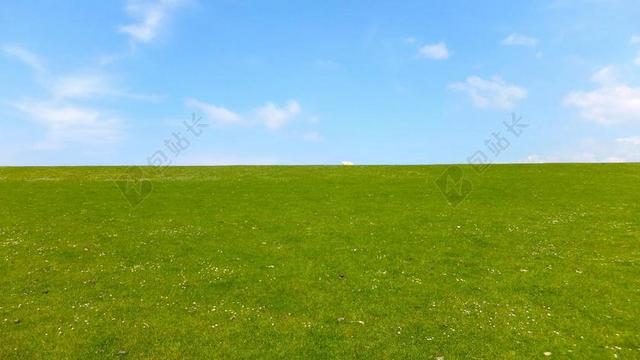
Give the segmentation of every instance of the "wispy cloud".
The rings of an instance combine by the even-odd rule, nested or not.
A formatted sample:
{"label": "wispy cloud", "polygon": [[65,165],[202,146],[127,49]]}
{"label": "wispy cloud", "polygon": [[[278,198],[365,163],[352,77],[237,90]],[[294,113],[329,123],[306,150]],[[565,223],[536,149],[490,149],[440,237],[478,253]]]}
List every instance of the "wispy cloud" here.
{"label": "wispy cloud", "polygon": [[547,163],[582,162],[601,163],[636,162],[640,161],[640,136],[631,136],[610,140],[585,139],[576,144],[572,144],[569,148],[553,153],[541,155],[537,154],[529,155],[520,162],[535,163]]}
{"label": "wispy cloud", "polygon": [[295,100],[291,100],[286,105],[281,107],[275,104],[270,102],[261,107],[257,111],[257,119],[270,129],[277,129],[282,127],[297,117],[302,112],[300,105]]}
{"label": "wispy cloud", "polygon": [[36,145],[37,148],[46,149],[56,149],[65,147],[68,143],[74,143],[94,145],[114,143],[122,139],[121,120],[108,114],[104,111],[94,108],[56,102],[51,102],[46,101],[30,101],[13,104],[15,108],[27,115],[30,119],[39,123],[45,127],[47,131],[46,140]]}
{"label": "wispy cloud", "polygon": [[538,39],[525,35],[517,33],[513,33],[502,40],[501,44],[505,46],[517,46],[534,47],[538,45]]}
{"label": "wispy cloud", "polygon": [[45,61],[39,56],[19,46],[10,46],[3,49],[7,53],[20,59],[26,63],[37,73],[38,81],[46,92],[46,96],[34,99],[7,102],[13,110],[22,114],[26,120],[39,124],[46,130],[45,140],[36,144],[36,148],[49,150],[63,148],[71,144],[79,144],[90,147],[98,145],[115,143],[123,139],[123,122],[121,118],[95,104],[100,100],[124,97],[151,100],[148,96],[129,93],[120,89],[105,75],[93,74],[58,75],[47,70],[44,65]]}
{"label": "wispy cloud", "polygon": [[187,99],[185,103],[187,107],[193,110],[201,112],[205,116],[212,122],[217,125],[240,125],[245,124],[245,120],[238,114],[226,108],[194,99]]}
{"label": "wispy cloud", "polygon": [[53,98],[60,100],[65,99],[81,99],[114,98],[121,98],[142,101],[155,102],[159,101],[164,97],[157,95],[136,93],[125,90],[110,77],[102,73],[76,73],[76,74],[60,76],[48,82]]}
{"label": "wispy cloud", "polygon": [[434,60],[445,60],[449,58],[451,54],[445,42],[440,42],[433,44],[428,44],[421,47],[418,51],[418,55],[423,58]]}
{"label": "wispy cloud", "polygon": [[518,102],[526,98],[527,94],[527,89],[506,82],[499,77],[493,77],[489,79],[484,79],[478,76],[472,76],[467,78],[464,82],[450,84],[449,88],[456,90],[463,91],[469,94],[474,105],[479,108],[493,108],[507,110],[514,108]]}
{"label": "wispy cloud", "polygon": [[618,83],[618,79],[619,75],[617,70],[615,66],[611,65],[608,65],[598,70],[591,76],[590,80],[595,83],[602,85],[610,85]]}
{"label": "wispy cloud", "polygon": [[[633,45],[640,45],[640,35],[633,35],[630,40],[630,43]],[[640,66],[640,51],[638,51],[638,52],[635,59],[634,60],[634,64]]]}
{"label": "wispy cloud", "polygon": [[630,136],[632,137],[619,138],[615,140],[617,143],[621,144],[625,144],[637,146],[640,146],[640,136]]}
{"label": "wispy cloud", "polygon": [[640,88],[635,88],[623,84],[619,85],[602,87],[591,91],[574,91],[569,93],[564,100],[564,105],[577,108],[583,118],[605,125],[613,125],[632,122],[640,122]]}
{"label": "wispy cloud", "polygon": [[415,37],[407,37],[402,41],[406,44],[410,44],[408,45],[414,44],[418,41],[417,40]]}
{"label": "wispy cloud", "polygon": [[208,103],[195,99],[187,99],[185,105],[189,108],[201,112],[212,122],[217,125],[237,126],[242,125],[262,125],[271,130],[279,129],[283,127],[299,117],[302,113],[302,109],[298,102],[294,100],[287,102],[283,107],[268,101],[265,105],[257,108],[248,115],[244,116],[224,107]]}
{"label": "wispy cloud", "polygon": [[566,95],[563,102],[567,106],[576,108],[584,119],[590,120],[605,125],[614,125],[626,123],[640,123],[640,87],[633,87],[619,81],[615,75],[615,67],[609,66],[596,72],[590,79],[601,87],[590,91],[573,91]]}
{"label": "wispy cloud", "polygon": [[132,23],[120,26],[119,31],[128,35],[133,41],[145,43],[153,41],[156,38],[173,11],[185,4],[185,0],[127,0],[126,11],[134,20]]}
{"label": "wispy cloud", "polygon": [[15,58],[19,60],[36,71],[40,72],[44,72],[46,68],[45,67],[44,62],[40,57],[21,46],[17,45],[4,45],[1,47],[3,53],[8,56]]}
{"label": "wispy cloud", "polygon": [[117,96],[121,90],[116,89],[112,82],[104,76],[95,74],[77,74],[73,75],[62,76],[54,80],[50,86],[53,97],[58,100],[67,99],[87,99],[102,96]]}

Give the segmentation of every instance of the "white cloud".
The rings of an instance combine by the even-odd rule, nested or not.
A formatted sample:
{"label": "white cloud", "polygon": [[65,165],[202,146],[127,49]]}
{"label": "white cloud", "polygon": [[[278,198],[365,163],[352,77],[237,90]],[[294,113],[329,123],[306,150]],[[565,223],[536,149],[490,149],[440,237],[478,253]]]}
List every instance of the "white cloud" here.
{"label": "white cloud", "polygon": [[91,145],[115,143],[122,138],[121,129],[121,121],[117,118],[109,115],[98,109],[57,102],[37,101],[31,101],[13,104],[15,108],[25,114],[32,120],[44,126],[47,131],[47,140],[37,146],[45,149],[62,148],[68,143],[78,143]]}
{"label": "white cloud", "polygon": [[301,112],[301,106],[295,101],[293,100],[288,102],[284,107],[280,107],[270,102],[257,109],[257,119],[264,124],[270,129],[278,129],[297,117]]}
{"label": "white cloud", "polygon": [[578,162],[597,163],[636,162],[640,161],[640,136],[629,136],[631,137],[619,138],[612,140],[602,140],[586,139],[566,150],[554,154],[542,155],[531,155],[523,159],[522,162],[535,163],[555,163]]}
{"label": "white cloud", "polygon": [[[640,35],[633,35],[630,40],[630,43],[634,45],[640,45]],[[636,65],[640,66],[640,50],[637,54],[636,58],[634,60],[635,65]]]}
{"label": "white cloud", "polygon": [[102,67],[113,64],[125,58],[125,57],[129,55],[125,53],[108,53],[110,54],[105,54],[98,56],[95,60],[98,65]]}
{"label": "white cloud", "polygon": [[501,44],[505,46],[518,46],[535,47],[538,43],[538,39],[532,37],[517,33],[513,33],[502,40]]}
{"label": "white cloud", "polygon": [[435,60],[444,60],[450,58],[450,52],[447,47],[447,46],[444,42],[440,42],[435,44],[428,44],[421,47],[418,52],[420,57]]}
{"label": "white cloud", "polygon": [[42,59],[38,56],[18,46],[6,46],[2,49],[7,53],[18,58],[27,64],[38,73],[38,83],[42,84],[49,95],[37,100],[31,99],[7,102],[12,108],[22,114],[26,119],[42,126],[46,132],[45,140],[35,145],[36,148],[49,150],[63,148],[70,144],[79,144],[89,147],[106,144],[112,144],[122,139],[122,120],[116,116],[85,102],[89,99],[102,99],[116,97],[145,98],[144,95],[129,94],[116,88],[105,76],[87,74],[67,76],[59,76],[47,72]]}
{"label": "white cloud", "polygon": [[111,83],[105,77],[94,75],[76,75],[72,76],[64,76],[55,80],[51,87],[53,97],[57,99],[84,98],[90,98],[103,95],[112,95],[116,92]]}
{"label": "white cloud", "polygon": [[39,72],[44,72],[45,68],[44,61],[40,57],[24,48],[20,46],[16,45],[2,45],[2,51],[7,55],[15,58],[21,61],[33,69]]}
{"label": "white cloud", "polygon": [[229,109],[195,99],[187,99],[185,103],[188,108],[201,112],[211,121],[217,125],[226,125],[230,126],[247,125],[262,125],[271,130],[280,129],[297,118],[302,114],[302,109],[298,102],[294,100],[289,101],[283,106],[279,106],[271,102],[269,102],[253,111],[250,115],[243,116]]}
{"label": "white cloud", "polygon": [[592,76],[591,80],[601,86],[593,91],[572,91],[565,97],[563,102],[566,106],[573,107],[579,110],[581,116],[586,119],[591,120],[604,125],[612,125],[635,122],[640,122],[640,87],[633,87],[620,82],[615,74],[615,68],[608,66],[598,71]]}
{"label": "white cloud", "polygon": [[532,154],[519,161],[522,163],[618,163],[627,161],[631,161],[623,158],[612,156],[603,156],[590,151],[579,152],[563,154],[544,155]]}
{"label": "white cloud", "polygon": [[160,97],[156,95],[151,95],[131,93],[120,89],[106,76],[98,73],[85,73],[70,75],[59,76],[48,73],[44,65],[45,61],[37,55],[17,45],[8,45],[2,47],[2,51],[8,55],[17,58],[39,73],[37,78],[48,87],[52,97],[57,100],[68,99],[86,99],[100,97],[117,97],[151,101],[157,101]]}
{"label": "white cloud", "polygon": [[569,93],[564,100],[564,105],[577,108],[583,118],[605,125],[612,125],[631,122],[640,122],[640,88],[635,88],[623,85],[606,86],[592,91],[574,91]]}
{"label": "white cloud", "polygon": [[480,108],[493,108],[507,110],[512,109],[516,104],[527,96],[527,89],[507,83],[499,77],[493,77],[487,80],[477,76],[472,76],[467,78],[465,82],[453,83],[448,86],[452,89],[467,92],[471,98],[474,105]]}
{"label": "white cloud", "polygon": [[612,65],[608,65],[600,69],[593,74],[590,79],[593,82],[602,85],[610,85],[618,83],[618,73],[616,68]]}
{"label": "white cloud", "polygon": [[107,76],[95,73],[97,74],[79,74],[60,76],[49,82],[49,87],[52,97],[57,100],[72,99],[84,99],[109,98],[122,98],[153,102],[158,101],[163,97],[156,95],[133,93],[122,89]]}
{"label": "white cloud", "polygon": [[156,38],[163,25],[168,19],[172,11],[184,4],[185,0],[127,0],[126,10],[129,15],[135,19],[133,23],[119,27],[119,31],[128,35],[136,42],[150,42]]}
{"label": "white cloud", "polygon": [[630,136],[632,137],[620,138],[616,139],[615,141],[620,144],[625,144],[637,146],[640,146],[640,136]]}
{"label": "white cloud", "polygon": [[209,120],[213,122],[217,125],[240,125],[246,123],[241,116],[234,112],[225,108],[210,104],[194,99],[187,99],[186,104],[189,108],[202,112]]}
{"label": "white cloud", "polygon": [[417,42],[416,38],[412,37],[408,37],[404,39],[404,43],[407,44],[415,44]]}

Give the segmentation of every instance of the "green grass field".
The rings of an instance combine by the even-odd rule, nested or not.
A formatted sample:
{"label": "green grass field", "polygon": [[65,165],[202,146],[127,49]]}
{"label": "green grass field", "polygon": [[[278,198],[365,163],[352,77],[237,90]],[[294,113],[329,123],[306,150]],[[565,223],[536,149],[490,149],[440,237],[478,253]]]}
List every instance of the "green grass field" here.
{"label": "green grass field", "polygon": [[445,171],[445,166],[351,167],[253,167],[173,168],[149,175],[154,191],[136,207],[130,207],[114,182],[127,171],[123,168],[0,168],[0,359],[29,358],[195,358],[435,358],[522,359],[527,358],[640,359],[640,164],[603,165],[499,165],[480,175],[464,168],[474,190],[456,208],[449,205],[433,181]]}

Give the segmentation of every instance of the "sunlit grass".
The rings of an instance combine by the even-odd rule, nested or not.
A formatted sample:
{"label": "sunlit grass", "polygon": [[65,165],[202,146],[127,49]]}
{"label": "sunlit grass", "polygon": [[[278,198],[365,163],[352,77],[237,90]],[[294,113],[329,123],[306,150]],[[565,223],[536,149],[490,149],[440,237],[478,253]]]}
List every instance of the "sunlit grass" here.
{"label": "sunlit grass", "polygon": [[446,167],[255,167],[171,168],[161,173],[148,171],[154,190],[138,207],[130,207],[114,183],[127,170],[123,168],[0,168],[0,358],[218,358],[241,357],[299,358],[361,357],[412,358],[638,358],[640,349],[640,165],[523,165],[492,167],[482,175],[465,168],[474,190],[458,207],[450,207],[433,182]]}

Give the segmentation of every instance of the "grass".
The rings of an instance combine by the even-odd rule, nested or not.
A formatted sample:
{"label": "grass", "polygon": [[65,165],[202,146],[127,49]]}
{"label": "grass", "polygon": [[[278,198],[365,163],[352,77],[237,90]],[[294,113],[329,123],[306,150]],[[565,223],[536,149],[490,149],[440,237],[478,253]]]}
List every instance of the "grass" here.
{"label": "grass", "polygon": [[495,165],[482,175],[465,168],[474,190],[458,207],[450,207],[433,182],[446,169],[442,166],[370,167],[249,167],[173,168],[152,176],[154,192],[135,208],[129,206],[113,181],[126,172],[124,168],[0,168],[0,359],[35,358],[287,358],[562,358],[640,358],[640,164],[603,165]]}

